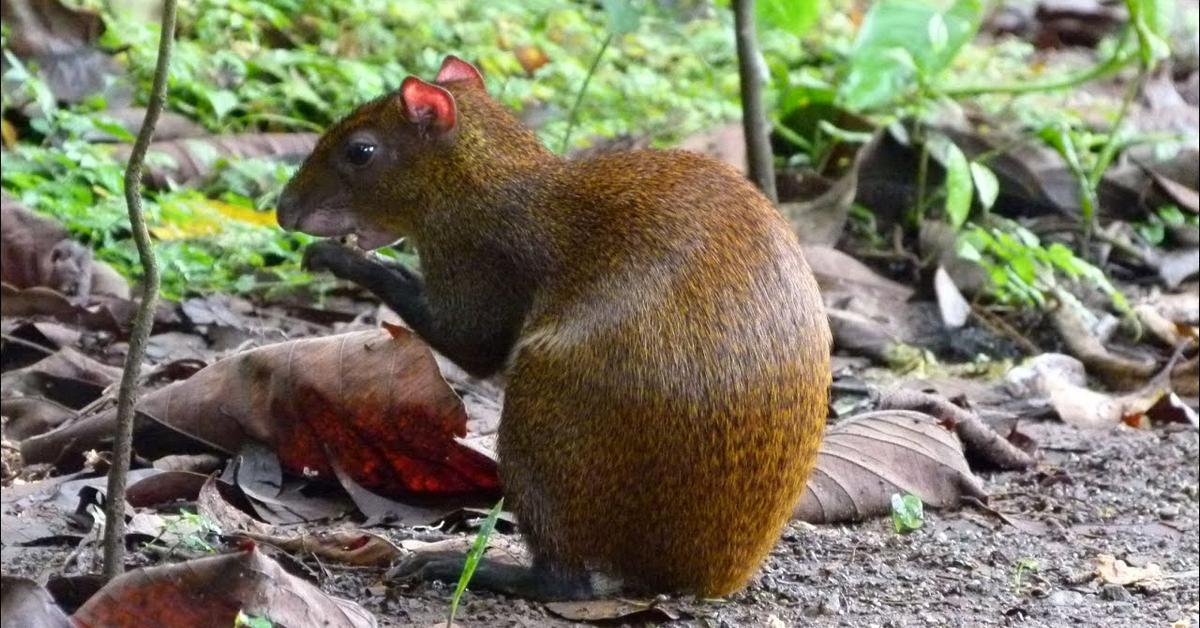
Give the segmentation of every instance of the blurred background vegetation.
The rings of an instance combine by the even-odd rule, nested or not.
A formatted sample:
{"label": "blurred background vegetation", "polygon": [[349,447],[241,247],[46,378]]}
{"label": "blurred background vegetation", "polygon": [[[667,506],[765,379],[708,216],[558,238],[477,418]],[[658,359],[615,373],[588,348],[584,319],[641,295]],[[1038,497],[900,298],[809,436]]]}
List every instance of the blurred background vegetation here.
{"label": "blurred background vegetation", "polygon": [[[1087,281],[1123,308],[1122,298],[1087,249],[1106,204],[1106,175],[1119,156],[1138,147],[1163,160],[1196,143],[1194,123],[1158,128],[1138,122],[1129,104],[1166,67],[1171,80],[1185,81],[1197,63],[1197,5],[1146,0],[1087,3],[1071,28],[1040,18],[1045,3],[924,0],[758,0],[758,29],[784,209],[803,231],[803,210],[841,211],[848,223],[842,245],[869,255],[920,238],[930,220],[949,227],[954,255],[985,271],[985,292],[993,301],[1036,307],[1058,279]],[[732,16],[727,0],[494,0],[195,0],[182,4],[167,105],[184,127],[182,152],[152,151],[147,207],[162,262],[166,298],[222,291],[262,297],[321,283],[297,268],[307,237],[278,231],[270,209],[303,150],[240,150],[249,136],[318,132],[356,105],[396,87],[407,74],[431,77],[445,54],[457,54],[480,65],[492,93],[539,133],[549,148],[571,154],[614,147],[712,142],[741,115]],[[153,66],[157,36],[155,1],[87,0],[31,18],[21,12],[32,3],[6,1],[3,34],[4,190],[37,211],[52,215],[126,276],[137,277],[122,193],[123,144],[131,141]],[[1171,238],[1171,225],[1195,229],[1196,216],[1165,200],[1123,218],[1153,246]],[[1022,215],[1011,206],[1053,202],[1073,212],[1074,224],[1062,242],[1043,242],[1045,233],[1008,220]],[[1013,186],[1048,169],[1063,173],[1069,199],[1058,198],[1061,181],[1021,197]],[[1013,147],[1034,147],[1040,157],[1005,165]],[[900,166],[862,162],[885,153],[888,142]],[[181,172],[180,159],[198,164],[198,173]],[[717,152],[736,152],[737,137]],[[837,187],[851,173],[850,191]]]}

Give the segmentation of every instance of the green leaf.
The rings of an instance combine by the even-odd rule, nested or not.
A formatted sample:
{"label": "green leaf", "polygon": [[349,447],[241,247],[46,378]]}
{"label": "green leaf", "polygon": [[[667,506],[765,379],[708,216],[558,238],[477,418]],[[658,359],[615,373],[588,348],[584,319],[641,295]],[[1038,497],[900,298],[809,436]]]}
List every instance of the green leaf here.
{"label": "green leaf", "polygon": [[1156,246],[1162,244],[1165,238],[1165,227],[1161,221],[1148,221],[1137,225],[1136,229],[1138,233],[1148,244]]}
{"label": "green leaf", "polygon": [[638,6],[631,0],[602,0],[602,6],[608,17],[608,28],[611,33],[619,35],[630,33],[637,29],[641,16],[641,12]]}
{"label": "green leaf", "polygon": [[265,617],[245,614],[244,611],[239,610],[235,618],[234,628],[273,628],[274,624],[269,619]]}
{"label": "green leaf", "polygon": [[961,49],[976,34],[982,15],[982,0],[959,0],[943,12],[934,3],[922,0],[883,0],[874,4],[865,17],[851,52],[849,69],[839,91],[839,98],[843,105],[854,110],[878,109],[906,96],[921,82],[927,82],[951,63]]}
{"label": "green leaf", "polygon": [[892,494],[891,499],[891,515],[894,528],[898,534],[906,534],[923,527],[923,502],[913,494]]}
{"label": "green leaf", "polygon": [[945,184],[946,193],[945,210],[947,219],[952,226],[959,228],[965,223],[970,213],[973,192],[972,173],[969,162],[961,150],[945,136],[936,135],[929,137],[929,149],[946,171]]}
{"label": "green leaf", "polygon": [[489,512],[479,531],[473,544],[466,557],[463,570],[452,598],[447,621],[447,625],[453,625],[454,617],[463,594],[486,548],[488,540],[495,527],[496,522],[503,506],[504,499],[502,497]]}
{"label": "green leaf", "polygon": [[1176,205],[1167,205],[1160,208],[1157,213],[1159,218],[1167,225],[1178,227],[1184,225],[1186,221],[1186,217]]}
{"label": "green leaf", "polygon": [[226,90],[219,90],[208,93],[207,97],[217,120],[220,121],[239,104],[237,95],[230,91]]}
{"label": "green leaf", "polygon": [[1138,36],[1139,55],[1143,64],[1149,66],[1171,55],[1168,42],[1175,17],[1176,5],[1175,0],[1126,0],[1132,23]]}
{"label": "green leaf", "polygon": [[927,26],[929,41],[934,52],[939,52],[944,49],[948,42],[949,38],[949,34],[944,17],[941,13],[936,13],[930,19]]}
{"label": "green leaf", "polygon": [[972,161],[970,164],[972,178],[976,192],[982,206],[985,211],[990,210],[993,206],[998,196],[999,190],[999,183],[997,177],[991,169],[981,163]]}
{"label": "green leaf", "polygon": [[823,10],[825,4],[824,0],[757,0],[756,9],[757,26],[760,31],[767,28],[785,31],[798,37],[802,36],[810,30]]}

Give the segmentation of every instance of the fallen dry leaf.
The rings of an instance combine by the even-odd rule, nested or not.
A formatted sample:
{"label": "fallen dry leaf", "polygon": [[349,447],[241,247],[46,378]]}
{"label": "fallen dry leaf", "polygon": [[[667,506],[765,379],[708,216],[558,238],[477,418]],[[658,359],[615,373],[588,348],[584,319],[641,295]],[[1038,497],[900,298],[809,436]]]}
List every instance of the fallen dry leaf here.
{"label": "fallen dry leaf", "polygon": [[[69,7],[56,0],[5,0],[1,5],[5,27],[10,31],[4,46],[21,59],[32,60],[57,100],[76,104],[93,94],[103,92],[109,104],[130,101],[127,81],[121,80],[127,73],[109,56],[95,47],[105,28],[103,20],[97,12]],[[5,96],[17,98],[17,108],[23,108],[30,98],[18,90],[11,90],[5,85]]]}
{"label": "fallen dry leaf", "polygon": [[863,413],[841,421],[828,429],[819,451],[816,465],[793,516],[798,519],[816,524],[857,521],[888,513],[892,493],[912,493],[927,505],[936,508],[950,508],[958,505],[965,495],[986,501],[986,496],[979,481],[971,472],[964,457],[958,438],[927,415],[911,411],[892,410]]}
{"label": "fallen dry leaf", "polygon": [[5,192],[0,200],[0,281],[19,289],[41,286],[60,292],[66,296],[84,299],[93,294],[102,294],[127,300],[131,294],[128,284],[109,264],[93,259],[91,250],[71,238],[66,228],[53,220],[29,210]]}
{"label": "fallen dry leaf", "polygon": [[678,610],[667,608],[655,600],[605,599],[596,600],[551,602],[545,604],[545,608],[554,615],[571,621],[584,622],[618,621],[622,623],[651,624],[679,620],[682,616]]}
{"label": "fallen dry leaf", "polygon": [[[139,434],[155,423],[231,455],[253,442],[262,442],[277,456],[282,469],[298,477],[334,479],[333,460],[357,483],[387,497],[479,495],[494,496],[500,488],[494,461],[457,441],[466,435],[466,415],[459,400],[442,378],[430,351],[413,333],[399,329],[393,331],[375,330],[275,344],[238,354],[209,366],[187,380],[176,382],[144,396],[139,403],[138,452],[148,457],[197,452],[172,450],[177,446]],[[26,461],[41,461],[103,445],[116,415],[110,410],[21,443]]]}
{"label": "fallen dry leaf", "polygon": [[1095,560],[1095,573],[1104,583],[1125,586],[1133,584],[1152,582],[1160,580],[1165,576],[1161,567],[1154,563],[1150,563],[1143,567],[1133,567],[1109,554],[1099,554]]}
{"label": "fallen dry leaf", "polygon": [[0,577],[0,624],[7,627],[40,628],[71,628],[71,622],[47,590],[29,578],[4,575]]}
{"label": "fallen dry leaf", "polygon": [[276,626],[322,626],[328,628],[374,628],[378,624],[367,611],[353,602],[328,596],[313,585],[284,571],[276,562],[266,557],[251,544],[249,549],[175,564],[139,569],[122,575],[111,581],[74,613],[72,619],[79,628],[102,628],[116,626],[171,626],[175,628],[206,628],[214,626],[232,626],[239,612],[268,619]]}
{"label": "fallen dry leaf", "polygon": [[321,558],[355,566],[386,567],[396,560],[403,556],[404,552],[389,540],[379,535],[361,530],[342,529],[338,530],[309,532],[296,535],[282,536],[243,531],[240,534],[261,543],[268,544],[293,554],[298,553],[311,554]]}

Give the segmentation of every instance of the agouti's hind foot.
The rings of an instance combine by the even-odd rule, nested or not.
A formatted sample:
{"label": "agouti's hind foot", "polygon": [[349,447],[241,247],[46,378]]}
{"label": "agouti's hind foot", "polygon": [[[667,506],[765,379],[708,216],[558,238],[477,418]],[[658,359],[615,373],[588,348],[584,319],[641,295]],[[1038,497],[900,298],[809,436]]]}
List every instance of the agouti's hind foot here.
{"label": "agouti's hind foot", "polygon": [[[486,590],[511,596],[544,601],[589,599],[597,596],[590,579],[587,575],[565,576],[543,569],[500,562],[487,558],[481,558],[467,587],[474,590]],[[450,552],[424,552],[411,555],[392,568],[387,575],[387,580],[400,581],[436,581],[457,584],[465,565],[465,554]]]}

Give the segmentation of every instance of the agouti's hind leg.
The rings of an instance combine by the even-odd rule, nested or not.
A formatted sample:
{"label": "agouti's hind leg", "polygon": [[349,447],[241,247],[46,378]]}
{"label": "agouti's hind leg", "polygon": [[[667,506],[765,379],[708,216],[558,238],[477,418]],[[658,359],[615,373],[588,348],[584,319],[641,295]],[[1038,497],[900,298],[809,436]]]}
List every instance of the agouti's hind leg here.
{"label": "agouti's hind leg", "polygon": [[[595,588],[591,577],[586,574],[563,574],[536,562],[533,566],[517,565],[481,558],[467,587],[476,590],[486,590],[511,596],[543,601],[592,599],[599,593]],[[458,582],[465,564],[465,554],[450,552],[429,552],[413,554],[391,570],[388,575],[390,579],[436,581],[454,584]]]}

